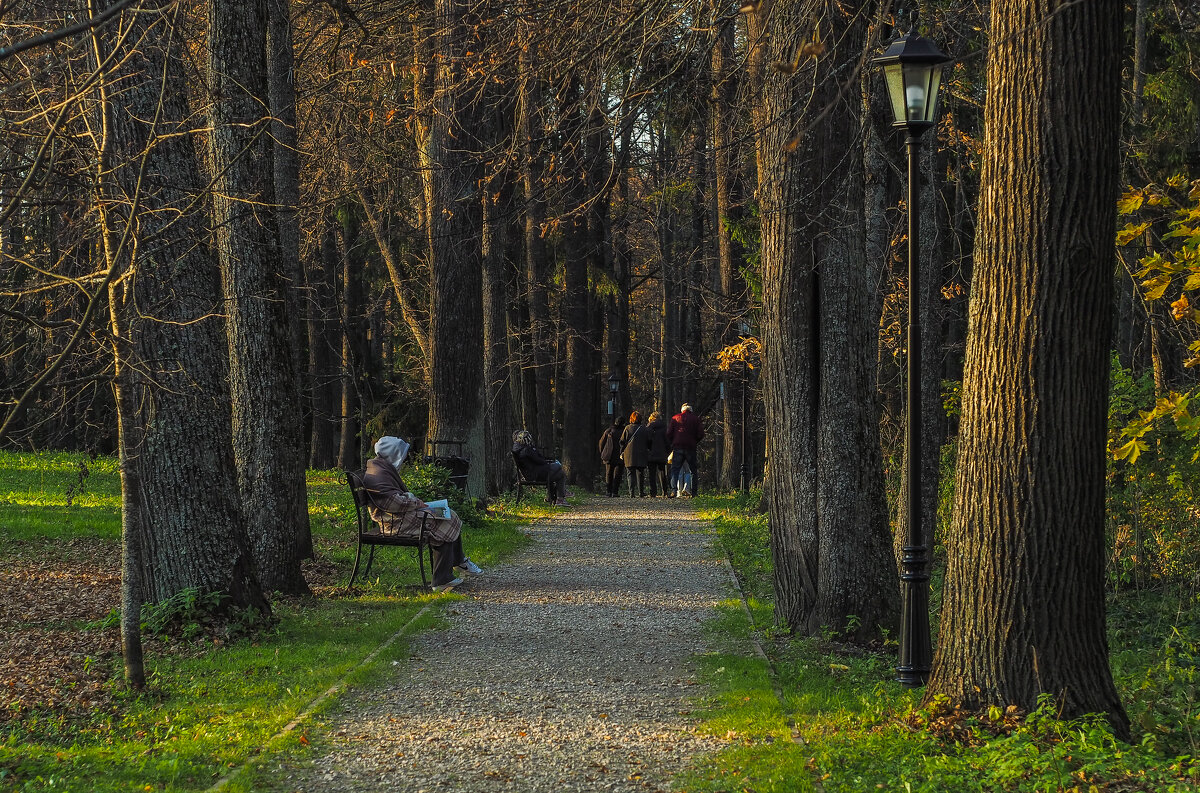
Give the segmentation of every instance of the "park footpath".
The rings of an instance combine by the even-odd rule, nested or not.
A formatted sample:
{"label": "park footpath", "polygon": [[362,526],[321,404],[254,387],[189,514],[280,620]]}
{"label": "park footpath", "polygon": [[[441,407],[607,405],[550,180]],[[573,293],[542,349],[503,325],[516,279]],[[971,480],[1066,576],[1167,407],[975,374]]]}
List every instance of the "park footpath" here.
{"label": "park footpath", "polygon": [[700,691],[691,660],[706,649],[703,627],[718,602],[731,596],[730,574],[687,500],[593,498],[527,530],[535,540],[517,557],[458,588],[466,598],[448,605],[446,629],[426,632],[413,642],[411,659],[384,670],[387,680],[352,693],[325,715],[329,736],[310,765],[280,769],[274,781],[288,791],[520,792],[565,791],[663,791],[691,759],[721,747],[722,740],[697,734],[694,710]]}

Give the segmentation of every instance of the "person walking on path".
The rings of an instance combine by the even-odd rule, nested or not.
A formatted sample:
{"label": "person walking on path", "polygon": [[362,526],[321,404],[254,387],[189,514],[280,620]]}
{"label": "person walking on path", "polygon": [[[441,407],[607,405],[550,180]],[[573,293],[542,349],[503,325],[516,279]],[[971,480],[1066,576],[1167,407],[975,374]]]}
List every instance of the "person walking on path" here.
{"label": "person walking on path", "polygon": [[624,473],[624,466],[620,441],[624,422],[623,418],[617,417],[601,436],[598,446],[601,459],[606,469],[607,497],[617,497]]}
{"label": "person walking on path", "polygon": [[383,436],[375,444],[376,457],[367,462],[362,483],[369,499],[369,514],[380,526],[381,533],[417,537],[424,523],[433,555],[433,587],[435,591],[464,582],[453,574],[455,566],[468,574],[478,574],[482,572],[463,552],[461,537],[462,520],[453,510],[447,518],[435,517],[428,504],[409,491],[400,476],[399,471],[411,447],[404,439],[392,436]]}
{"label": "person walking on path", "polygon": [[651,439],[649,432],[642,422],[641,414],[637,411],[633,411],[621,436],[622,456],[623,463],[628,473],[629,497],[646,497],[646,470]]}
{"label": "person walking on path", "polygon": [[667,430],[667,439],[672,451],[672,459],[670,471],[670,480],[673,486],[677,487],[681,469],[686,461],[691,472],[692,486],[691,495],[696,495],[698,491],[698,465],[696,447],[705,435],[701,421],[694,413],[691,405],[684,402],[679,413],[673,416]]}
{"label": "person walking on path", "polygon": [[660,489],[662,497],[667,497],[669,490],[669,481],[667,471],[668,456],[670,451],[666,436],[667,424],[657,410],[650,414],[647,427],[650,437],[650,445],[647,457],[650,497],[658,497]]}
{"label": "person walking on path", "polygon": [[528,430],[523,429],[514,433],[512,453],[519,469],[526,479],[537,482],[546,481],[550,488],[548,496],[557,506],[567,506],[567,500],[571,495],[567,487],[565,471],[560,461],[547,459],[535,446],[533,436]]}

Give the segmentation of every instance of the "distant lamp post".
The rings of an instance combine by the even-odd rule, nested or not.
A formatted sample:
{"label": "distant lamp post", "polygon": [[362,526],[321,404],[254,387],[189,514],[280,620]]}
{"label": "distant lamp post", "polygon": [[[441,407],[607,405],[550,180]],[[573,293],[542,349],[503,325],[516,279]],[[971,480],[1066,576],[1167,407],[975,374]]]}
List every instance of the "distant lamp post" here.
{"label": "distant lamp post", "polygon": [[[740,489],[743,493],[748,492],[750,480],[748,439],[748,405],[750,400],[749,377],[749,362],[743,355],[742,362],[742,375],[740,433],[741,458],[740,463]],[[749,322],[743,318],[739,323],[739,333],[744,339],[750,335],[751,329]]]}
{"label": "distant lamp post", "polygon": [[611,417],[615,416],[620,379],[619,375],[615,371],[609,375],[607,379],[609,390],[608,412]]}
{"label": "distant lamp post", "polygon": [[895,121],[892,126],[905,128],[908,165],[908,279],[909,301],[907,335],[908,366],[906,463],[907,467],[907,532],[903,550],[901,579],[903,604],[897,680],[907,686],[924,686],[930,673],[932,654],[929,621],[929,565],[928,542],[921,524],[921,355],[919,297],[919,148],[921,135],[935,123],[938,93],[944,68],[952,61],[930,40],[911,32],[891,44],[885,52],[872,61],[883,68]]}

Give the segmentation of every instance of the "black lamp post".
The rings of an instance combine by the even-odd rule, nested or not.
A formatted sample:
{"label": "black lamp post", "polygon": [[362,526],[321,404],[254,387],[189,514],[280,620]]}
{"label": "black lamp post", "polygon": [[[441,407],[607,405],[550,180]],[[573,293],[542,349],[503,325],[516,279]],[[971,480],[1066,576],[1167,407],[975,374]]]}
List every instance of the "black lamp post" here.
{"label": "black lamp post", "polygon": [[614,417],[616,412],[616,403],[618,396],[620,377],[615,371],[609,375],[607,379],[609,390],[608,412],[610,417]]}
{"label": "black lamp post", "polygon": [[[742,364],[741,417],[740,443],[741,447],[740,472],[740,490],[744,493],[748,491],[750,478],[749,466],[748,431],[749,377],[749,362],[743,357]],[[743,338],[748,337],[751,329],[749,323],[744,319],[739,322],[739,332]]]}
{"label": "black lamp post", "polygon": [[897,681],[909,686],[924,686],[930,673],[932,656],[928,610],[929,592],[928,542],[921,521],[921,352],[919,301],[919,147],[922,134],[934,125],[938,94],[943,70],[951,60],[930,40],[911,32],[892,43],[874,63],[883,68],[895,120],[893,126],[905,128],[908,163],[908,274],[909,308],[907,335],[908,366],[906,463],[907,467],[907,531],[903,551],[901,580],[903,604]]}

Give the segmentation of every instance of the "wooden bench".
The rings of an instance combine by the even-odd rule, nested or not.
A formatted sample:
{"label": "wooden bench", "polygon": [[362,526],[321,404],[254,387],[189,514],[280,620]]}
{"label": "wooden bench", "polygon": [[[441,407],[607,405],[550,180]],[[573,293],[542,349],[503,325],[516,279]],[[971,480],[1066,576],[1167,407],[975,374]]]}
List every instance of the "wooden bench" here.
{"label": "wooden bench", "polygon": [[521,468],[517,452],[513,451],[512,455],[516,471],[516,480],[515,484],[516,492],[516,504],[519,504],[521,499],[524,488],[529,487],[545,488],[547,492],[547,501],[554,502],[557,496],[554,491],[554,487],[550,482],[534,480],[527,478]]}
{"label": "wooden bench", "polygon": [[423,588],[430,588],[424,566],[424,554],[428,549],[431,575],[434,567],[433,553],[426,536],[426,526],[429,516],[429,512],[422,512],[422,522],[419,535],[415,537],[381,533],[379,524],[372,520],[369,513],[369,497],[363,482],[364,470],[346,471],[346,477],[353,499],[356,513],[358,536],[358,547],[351,578],[348,588],[352,587],[358,571],[363,545],[371,546],[363,577],[368,577],[371,568],[376,546],[389,546],[410,547],[415,549],[421,572],[422,584]]}

